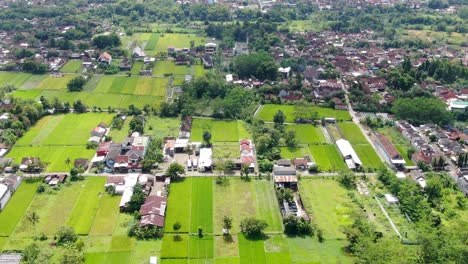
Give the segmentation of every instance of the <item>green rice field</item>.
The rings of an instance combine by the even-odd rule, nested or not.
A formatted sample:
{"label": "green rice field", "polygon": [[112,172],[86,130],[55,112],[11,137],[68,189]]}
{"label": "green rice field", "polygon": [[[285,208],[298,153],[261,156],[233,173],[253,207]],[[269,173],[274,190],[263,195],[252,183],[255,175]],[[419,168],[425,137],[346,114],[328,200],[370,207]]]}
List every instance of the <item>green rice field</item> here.
{"label": "green rice field", "polygon": [[209,119],[194,119],[192,124],[191,137],[192,141],[199,142],[203,141],[203,135],[204,131],[209,131],[212,135],[212,141],[216,143],[217,142],[238,142],[238,140],[246,138],[250,140],[251,136],[247,130],[244,123],[241,121],[234,120],[232,121],[219,120]]}
{"label": "green rice field", "polygon": [[80,60],[69,60],[60,70],[60,72],[67,73],[79,73],[79,72],[81,69],[82,61]]}
{"label": "green rice field", "polygon": [[0,86],[11,85],[15,86],[16,88],[20,88],[25,82],[33,76],[32,74],[24,73],[4,72],[0,72]]}
{"label": "green rice field", "polygon": [[360,129],[355,123],[349,122],[340,122],[342,123],[338,123],[338,126],[341,130],[348,141],[353,144],[361,144],[368,143],[367,139],[365,137]]}
{"label": "green rice field", "polygon": [[322,171],[338,171],[347,169],[346,165],[343,160],[335,145],[310,145],[309,148],[315,162],[315,163],[319,165]]}
{"label": "green rice field", "polygon": [[[280,110],[283,112],[286,118],[285,121],[288,122],[295,122],[295,106],[291,105],[279,105],[267,104],[262,106],[262,108],[257,115],[257,117],[263,120],[268,121],[272,121],[275,114]],[[319,118],[323,118],[330,117],[335,118],[338,120],[345,120],[343,121],[351,120],[351,118],[348,111],[339,110],[335,110],[330,108],[325,108],[314,106],[309,106],[313,112],[317,113]]]}
{"label": "green rice field", "polygon": [[383,164],[381,160],[378,155],[370,144],[362,144],[360,145],[352,145],[356,153],[362,162],[365,169],[366,168],[370,168],[375,169],[380,168]]}
{"label": "green rice field", "polygon": [[166,33],[164,34],[160,34],[157,42],[156,49],[157,52],[164,51],[166,52],[168,47],[183,48],[190,48],[190,43],[193,39],[195,47],[206,44],[205,41],[205,37],[200,37],[194,34],[174,34]]}
{"label": "green rice field", "polygon": [[291,130],[295,131],[296,135],[296,138],[299,143],[299,144],[320,143],[327,143],[327,142],[322,132],[320,127],[318,127],[311,125],[304,125],[300,124],[302,125],[286,125],[286,130]]}
{"label": "green rice field", "polygon": [[73,74],[66,74],[66,75],[59,77],[49,76],[45,78],[42,82],[40,82],[36,89],[43,90],[66,90],[67,88],[67,84],[74,78],[78,76],[79,75]]}

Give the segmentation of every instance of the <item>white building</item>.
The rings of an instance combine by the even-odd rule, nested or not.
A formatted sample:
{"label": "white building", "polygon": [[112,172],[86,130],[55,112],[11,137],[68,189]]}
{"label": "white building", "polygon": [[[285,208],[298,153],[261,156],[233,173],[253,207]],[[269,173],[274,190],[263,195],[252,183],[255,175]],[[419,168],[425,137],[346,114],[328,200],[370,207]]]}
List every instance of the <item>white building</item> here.
{"label": "white building", "polygon": [[358,156],[354,150],[349,142],[349,141],[342,139],[336,141],[336,144],[345,162],[349,169],[354,169],[358,168],[363,165]]}
{"label": "white building", "polygon": [[11,196],[11,193],[7,185],[0,183],[0,211],[2,211],[6,205],[9,200]]}
{"label": "white building", "polygon": [[211,170],[212,166],[212,149],[210,148],[201,148],[200,151],[198,162],[198,170],[199,172],[203,172]]}
{"label": "white building", "polygon": [[120,208],[124,208],[129,201],[130,203],[131,198],[133,194],[133,190],[138,181],[138,174],[128,174],[125,178],[124,190],[122,196],[120,203]]}

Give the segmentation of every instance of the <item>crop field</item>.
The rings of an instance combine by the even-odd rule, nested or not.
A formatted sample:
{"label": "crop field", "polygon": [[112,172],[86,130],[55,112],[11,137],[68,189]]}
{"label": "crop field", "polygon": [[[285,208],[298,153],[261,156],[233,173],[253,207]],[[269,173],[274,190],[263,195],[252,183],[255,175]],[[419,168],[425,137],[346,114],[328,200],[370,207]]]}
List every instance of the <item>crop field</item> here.
{"label": "crop field", "polygon": [[146,50],[152,50],[156,49],[156,46],[158,42],[159,36],[160,35],[156,33],[152,33],[146,44],[145,49]]}
{"label": "crop field", "polygon": [[240,148],[238,143],[236,142],[227,142],[225,143],[217,143],[213,144],[213,157],[214,159],[235,158],[239,158],[240,154]]}
{"label": "crop field", "polygon": [[305,155],[310,155],[310,152],[308,147],[280,147],[280,149],[281,157],[285,159],[291,159],[303,157]]}
{"label": "crop field", "polygon": [[77,73],[79,72],[81,68],[82,62],[81,60],[69,60],[60,70],[60,72],[67,73]]}
{"label": "crop field", "polygon": [[205,40],[207,40],[203,37],[200,37],[194,34],[170,34],[164,33],[166,34],[160,34],[157,42],[156,49],[157,52],[163,51],[167,51],[167,48],[173,46],[171,47],[180,48],[190,48],[190,43],[193,39],[194,43],[195,48],[196,47],[205,44]]}
{"label": "crop field", "polygon": [[190,233],[197,233],[199,227],[203,229],[203,232],[212,233],[213,231],[213,182],[212,178],[192,178],[192,183],[191,216]]}
{"label": "crop field", "polygon": [[140,70],[141,70],[144,64],[144,63],[140,61],[135,61],[137,62],[134,62],[130,71],[131,74],[134,75],[138,75],[140,74]]}
{"label": "crop field", "polygon": [[337,149],[334,145],[310,145],[309,148],[315,162],[315,163],[319,165],[322,171],[338,171],[347,169],[346,165]]}
{"label": "crop field", "polygon": [[[39,182],[28,183],[23,182],[10,200],[4,210],[0,212],[0,250],[21,250],[33,242],[54,252],[56,248],[49,245],[53,240],[53,236],[60,226],[71,225],[77,233],[83,233],[80,237],[85,243],[85,263],[97,264],[104,263],[142,263],[147,262],[149,256],[160,256],[161,240],[136,241],[126,235],[128,223],[134,217],[119,212],[120,196],[111,196],[104,192],[104,184],[107,180],[103,177],[90,177],[82,181],[63,184],[60,188],[42,193],[36,193],[36,188]],[[39,222],[33,227],[27,219],[27,215],[33,212],[39,214]],[[49,238],[45,241],[36,241],[32,238],[40,232],[45,233]],[[51,262],[57,262],[57,253],[52,257]]]}
{"label": "crop field", "polygon": [[93,92],[105,94],[116,94],[139,95],[148,95],[164,97],[167,86],[168,80],[167,78],[134,77],[112,76],[105,76],[101,78],[101,79]]}
{"label": "crop field", "polygon": [[32,74],[24,73],[4,72],[0,72],[0,86],[11,85],[15,86],[16,88],[20,88],[25,82],[33,76]]}
{"label": "crop field", "polygon": [[[23,157],[39,157],[42,162],[49,163],[45,171],[63,172],[68,171],[72,168],[74,159],[79,158],[91,158],[96,150],[85,148],[92,129],[102,122],[110,125],[112,116],[108,114],[98,113],[87,113],[85,114],[72,114],[47,116],[43,118],[22,137],[18,141],[6,156],[12,158],[17,162],[21,162]],[[70,163],[65,162],[69,157]]]}
{"label": "crop field", "polygon": [[[192,141],[199,142],[203,142],[203,135],[204,131],[209,131],[212,135],[212,142],[237,142],[240,138],[239,134],[246,137],[247,133],[241,123],[235,120],[231,121],[218,120],[208,119],[194,119],[192,124],[191,137]],[[240,134],[240,130],[242,130]]]}
{"label": "crop field", "polygon": [[296,138],[299,143],[299,144],[320,143],[326,143],[326,140],[320,128],[321,127],[316,127],[312,125],[304,125],[300,124],[302,125],[286,125],[285,129],[295,131],[296,135]]}
{"label": "crop field", "polygon": [[[291,105],[279,105],[267,104],[262,106],[262,108],[257,115],[257,117],[263,120],[268,121],[273,121],[274,116],[280,109],[284,114],[286,118],[284,122],[294,122],[296,118],[295,117],[295,106]],[[351,118],[348,111],[339,110],[335,110],[330,108],[325,108],[314,106],[309,106],[312,110],[312,111],[317,113],[319,118],[323,118],[330,117],[335,118],[338,120],[345,120],[343,121],[351,120]]]}
{"label": "crop field", "polygon": [[349,122],[340,122],[342,123],[338,123],[338,126],[341,130],[348,141],[353,144],[359,144],[368,143],[367,139],[365,137],[360,129],[355,123]]}
{"label": "crop field", "polygon": [[67,88],[67,84],[74,78],[79,75],[73,74],[66,74],[66,75],[59,77],[47,76],[44,80],[40,82],[36,89],[43,90],[66,90]]}
{"label": "crop field", "polygon": [[204,76],[206,71],[203,66],[204,65],[194,65],[193,68],[194,66],[194,71],[195,77],[200,77]]}
{"label": "crop field", "polygon": [[370,144],[362,144],[360,145],[352,145],[356,153],[362,162],[364,167],[367,168],[371,168],[375,169],[380,168],[383,164],[377,153],[375,151]]}

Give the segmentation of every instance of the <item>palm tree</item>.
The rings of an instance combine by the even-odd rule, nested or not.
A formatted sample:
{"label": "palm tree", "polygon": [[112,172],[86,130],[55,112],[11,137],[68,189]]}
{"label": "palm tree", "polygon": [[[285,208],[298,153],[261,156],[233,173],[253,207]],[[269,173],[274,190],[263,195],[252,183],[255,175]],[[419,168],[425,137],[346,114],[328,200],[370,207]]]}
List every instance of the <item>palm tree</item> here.
{"label": "palm tree", "polygon": [[37,223],[39,223],[39,215],[35,212],[33,212],[29,214],[28,213],[27,218],[28,222],[35,228]]}

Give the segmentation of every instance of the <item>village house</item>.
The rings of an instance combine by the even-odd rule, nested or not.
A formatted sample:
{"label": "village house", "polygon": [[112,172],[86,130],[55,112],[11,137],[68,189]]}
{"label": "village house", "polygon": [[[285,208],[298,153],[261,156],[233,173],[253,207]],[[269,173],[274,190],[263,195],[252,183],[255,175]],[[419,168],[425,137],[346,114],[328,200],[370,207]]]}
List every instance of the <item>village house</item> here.
{"label": "village house", "polygon": [[167,202],[167,198],[162,196],[152,195],[146,197],[144,204],[141,206],[140,211],[141,218],[140,221],[140,226],[144,227],[145,226],[152,226],[162,228],[164,227],[165,218],[165,214]]}
{"label": "village house", "polygon": [[66,180],[68,175],[64,174],[56,174],[52,175],[47,175],[44,180],[44,182],[50,186],[55,186],[64,183]]}
{"label": "village house", "polygon": [[98,61],[99,63],[104,64],[110,65],[112,62],[112,57],[108,52],[104,52],[99,56]]}
{"label": "village house", "polygon": [[2,211],[15,191],[16,191],[20,184],[22,180],[22,177],[13,175],[4,178],[0,178],[0,211]]}
{"label": "village house", "polygon": [[40,158],[34,157],[24,157],[21,162],[21,164],[19,167],[20,170],[25,172],[34,173],[40,172],[42,169]]}
{"label": "village house", "polygon": [[403,157],[402,156],[395,147],[388,139],[385,135],[380,134],[376,134],[377,141],[375,142],[378,149],[380,153],[384,154],[385,159],[388,164],[397,168],[403,168],[404,164],[406,163]]}
{"label": "village house", "polygon": [[357,169],[361,167],[362,163],[358,156],[349,142],[349,141],[342,139],[336,140],[336,144],[340,153],[342,156],[346,164],[349,169]]}

